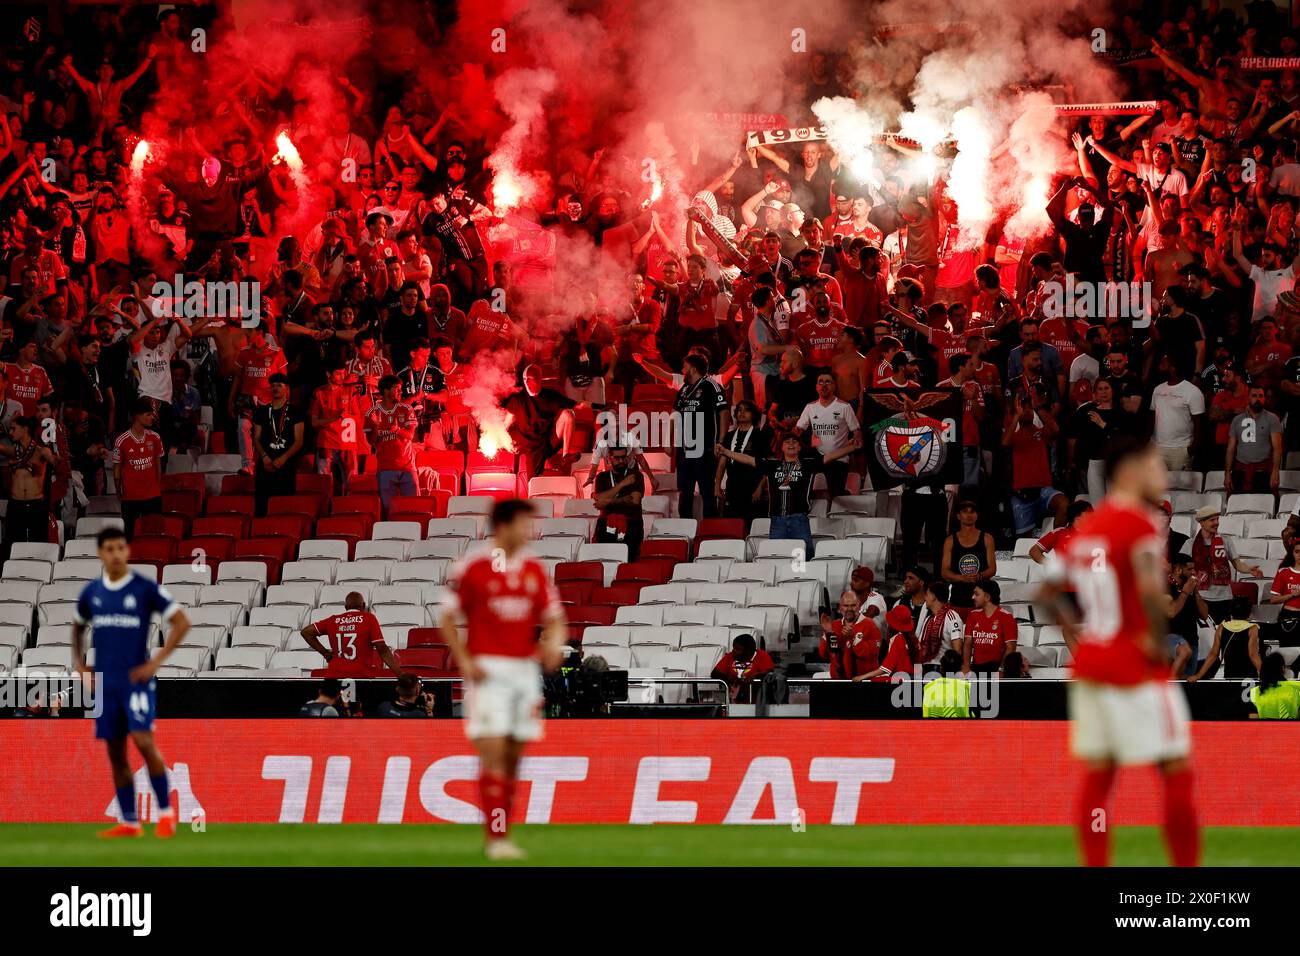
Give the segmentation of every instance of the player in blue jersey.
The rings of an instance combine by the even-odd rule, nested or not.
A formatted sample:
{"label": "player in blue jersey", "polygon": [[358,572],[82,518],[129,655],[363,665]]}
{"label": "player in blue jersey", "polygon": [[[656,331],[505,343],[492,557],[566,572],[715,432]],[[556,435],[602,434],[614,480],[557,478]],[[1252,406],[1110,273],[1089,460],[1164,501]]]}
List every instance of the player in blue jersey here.
{"label": "player in blue jersey", "polygon": [[[159,812],[155,835],[168,838],[175,833],[176,817],[171,804],[165,764],[153,737],[156,702],[156,671],[183,639],[191,624],[185,613],[164,588],[129,569],[129,546],[122,530],[106,529],[98,535],[98,555],[103,565],[102,577],[85,585],[77,604],[73,634],[73,665],[84,680],[94,680],[84,658],[84,629],[91,628],[99,686],[95,689],[103,707],[96,721],[96,738],[105,740],[123,822],[100,833],[101,837],[139,837],[142,832],[137,812],[132,775],[127,755],[127,735],[131,737],[147,765]],[[155,613],[171,626],[162,650],[151,659],[147,642]]]}

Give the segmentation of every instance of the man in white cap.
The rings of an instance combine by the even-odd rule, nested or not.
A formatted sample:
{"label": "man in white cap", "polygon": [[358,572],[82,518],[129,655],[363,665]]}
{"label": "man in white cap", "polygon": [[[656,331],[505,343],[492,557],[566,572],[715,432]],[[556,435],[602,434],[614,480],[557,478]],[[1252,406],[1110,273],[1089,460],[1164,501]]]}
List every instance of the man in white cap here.
{"label": "man in white cap", "polygon": [[1228,615],[1232,596],[1232,569],[1255,578],[1263,576],[1260,568],[1239,557],[1230,539],[1219,534],[1220,508],[1215,505],[1206,505],[1195,512],[1200,531],[1183,547],[1183,553],[1191,555],[1201,597],[1205,600],[1216,623],[1225,619]]}

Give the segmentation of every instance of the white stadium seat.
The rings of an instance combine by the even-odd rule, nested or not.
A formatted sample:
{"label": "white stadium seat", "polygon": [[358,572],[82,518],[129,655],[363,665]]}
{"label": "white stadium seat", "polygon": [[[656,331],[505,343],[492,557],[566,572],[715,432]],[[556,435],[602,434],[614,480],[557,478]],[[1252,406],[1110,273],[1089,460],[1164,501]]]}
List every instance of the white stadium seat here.
{"label": "white stadium seat", "polygon": [[357,541],[354,557],[356,561],[369,560],[384,560],[392,562],[402,562],[407,560],[412,546],[411,542],[407,540],[391,539]]}

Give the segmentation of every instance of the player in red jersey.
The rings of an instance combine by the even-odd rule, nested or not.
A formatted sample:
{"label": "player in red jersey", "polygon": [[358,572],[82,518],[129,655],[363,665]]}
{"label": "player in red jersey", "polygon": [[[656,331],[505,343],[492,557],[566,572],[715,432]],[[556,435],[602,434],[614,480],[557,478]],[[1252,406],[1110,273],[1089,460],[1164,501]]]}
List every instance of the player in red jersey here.
{"label": "player in red jersey", "polygon": [[[378,619],[367,609],[364,596],[358,592],[351,592],[345,597],[344,611],[303,627],[299,632],[308,644],[325,658],[327,666],[319,676],[338,678],[372,677],[379,675],[381,664],[386,666],[395,675],[400,677],[403,672],[393,653],[384,640]],[[329,641],[328,648],[321,640],[322,636]]]}
{"label": "player in red jersey", "polygon": [[[451,569],[441,623],[442,636],[467,683],[465,700],[466,730],[480,757],[479,786],[486,827],[488,859],[499,860],[523,859],[524,854],[507,836],[519,762],[526,742],[542,737],[542,669],[558,668],[568,636],[560,599],[541,562],[523,550],[532,537],[532,505],[520,499],[498,501],[492,512],[490,549],[466,556]],[[462,641],[456,623],[464,617],[468,636]]]}
{"label": "player in red jersey", "polygon": [[[1193,799],[1187,705],[1182,691],[1170,682],[1166,638],[1169,602],[1165,564],[1166,540],[1154,510],[1167,492],[1166,466],[1154,447],[1125,435],[1112,443],[1105,458],[1109,493],[1101,504],[1078,522],[1075,536],[1051,552],[1044,594],[1062,622],[1067,641],[1074,650],[1074,680],[1070,686],[1073,752],[1088,764],[1076,820],[1085,864],[1104,867],[1109,857],[1108,800],[1118,765],[1156,765],[1165,777],[1165,840],[1174,865],[1195,866],[1199,856],[1199,835]],[[1081,611],[1081,619],[1063,593],[1067,580]]]}
{"label": "player in red jersey", "polygon": [[1066,544],[1076,534],[1076,524],[1080,518],[1092,510],[1092,506],[1088,501],[1079,500],[1071,503],[1067,509],[1065,524],[1046,533],[1030,548],[1029,557],[1040,565],[1047,563],[1047,555]]}

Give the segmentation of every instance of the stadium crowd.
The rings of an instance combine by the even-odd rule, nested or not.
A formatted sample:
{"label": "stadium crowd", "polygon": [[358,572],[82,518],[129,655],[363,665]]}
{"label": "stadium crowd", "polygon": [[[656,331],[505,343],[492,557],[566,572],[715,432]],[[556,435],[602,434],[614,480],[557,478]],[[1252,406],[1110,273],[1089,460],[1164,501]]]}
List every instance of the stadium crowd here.
{"label": "stadium crowd", "polygon": [[[878,146],[879,181],[859,181],[825,142],[739,148],[729,162],[680,169],[692,212],[686,221],[643,199],[645,183],[601,144],[555,159],[553,195],[502,216],[487,161],[496,144],[429,90],[390,82],[363,93],[339,69],[336,93],[352,110],[312,117],[251,71],[243,87],[202,94],[225,109],[195,116],[141,162],[142,120],[159,97],[206,80],[187,40],[210,8],[72,7],[62,34],[12,40],[0,84],[0,249],[8,284],[0,304],[4,556],[15,542],[58,540],[53,521],[73,522],[96,496],[117,495],[129,534],[161,512],[172,458],[229,450],[262,512],[304,472],[330,476],[336,496],[371,474],[383,502],[459,489],[440,452],[480,453],[491,426],[475,385],[484,365],[507,368],[513,381],[492,395],[509,414],[520,491],[530,478],[574,475],[599,512],[594,540],[642,545],[642,497],[675,490],[681,517],[770,518],[770,536],[813,543],[814,498],[868,492],[879,421],[866,414],[867,396],[888,393],[903,407],[934,389],[960,393],[961,481],[909,480],[899,497],[900,553],[889,586],[864,567],[823,618],[821,655],[836,678],[885,679],[918,663],[1023,676],[1016,617],[1001,602],[997,562],[1027,537],[1040,564],[1103,490],[1106,443],[1119,434],[1151,436],[1172,472],[1171,531],[1171,657],[1189,677],[1259,673],[1259,638],[1233,641],[1258,603],[1300,616],[1299,505],[1273,534],[1286,553],[1272,561],[1231,517],[1231,496],[1260,495],[1236,512],[1275,520],[1281,495],[1300,490],[1287,458],[1300,450],[1300,299],[1293,289],[1300,256],[1300,69],[1243,71],[1240,56],[1293,55],[1300,40],[1256,3],[1246,19],[1213,4],[1170,21],[1126,16],[1110,30],[1114,69],[1154,114],[1065,116],[1061,124],[1072,155],[1049,192],[1050,231],[1027,239],[997,224],[978,248],[961,247],[942,156],[932,183],[894,174],[912,157],[906,144]],[[601,414],[623,407],[674,410],[698,425],[690,447],[598,434]],[[155,289],[176,277],[260,289],[257,308],[191,311]],[[812,98],[857,93],[836,50],[791,59],[789,83]],[[720,661],[716,672],[736,688],[773,665],[751,639]],[[582,248],[623,279],[621,290],[584,286]],[[1218,627],[1210,658],[1196,652],[1199,621]],[[1090,283],[1113,296],[1089,307],[1073,293]],[[816,125],[811,112],[795,104],[788,125]],[[657,451],[674,456],[656,475],[646,459]]]}

